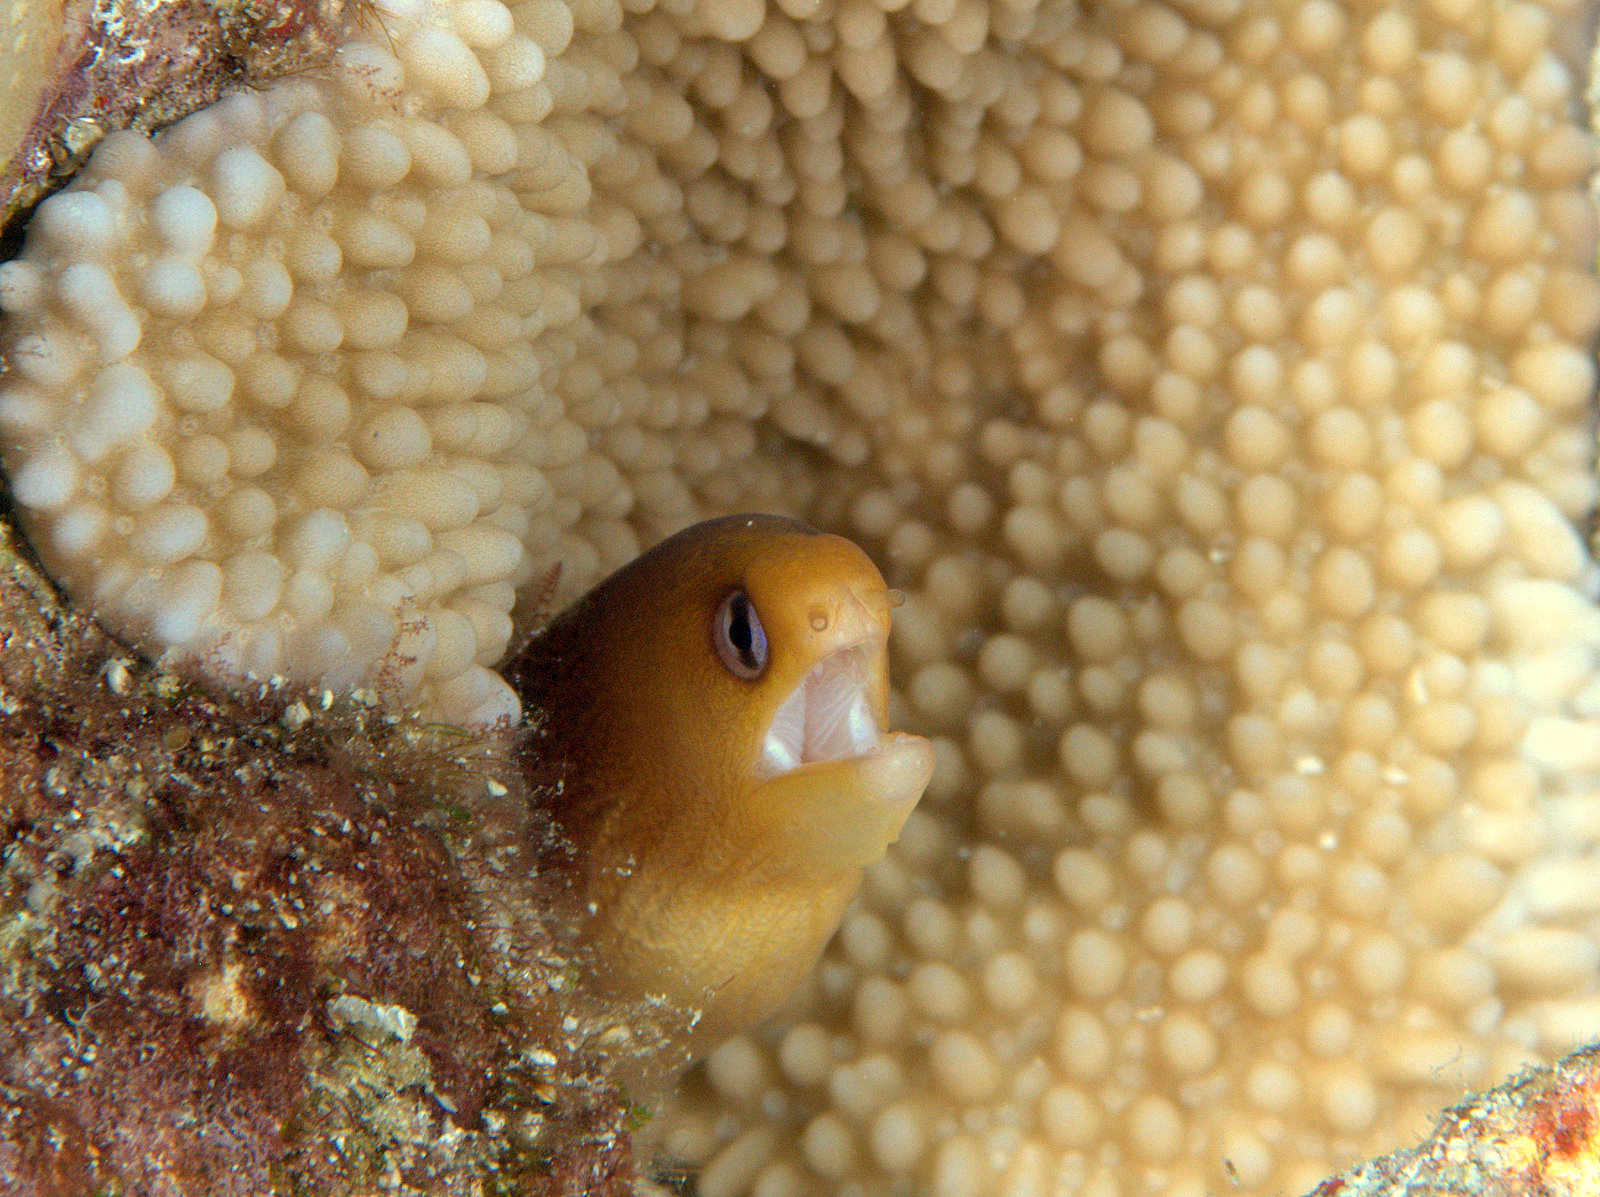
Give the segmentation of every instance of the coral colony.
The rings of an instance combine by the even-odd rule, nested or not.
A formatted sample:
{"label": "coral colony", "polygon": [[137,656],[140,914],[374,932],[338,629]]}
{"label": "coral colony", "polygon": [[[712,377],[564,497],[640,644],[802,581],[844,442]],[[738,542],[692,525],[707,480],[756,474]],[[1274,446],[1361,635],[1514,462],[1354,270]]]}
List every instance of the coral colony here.
{"label": "coral colony", "polygon": [[1590,341],[1600,323],[1587,178],[1594,161],[1561,47],[1569,6],[1502,0],[1371,3],[704,0],[382,4],[327,71],[222,102],[155,139],[109,138],[71,189],[41,208],[22,260],[5,268],[4,460],[30,536],[63,585],[142,645],[238,670],[343,685],[390,666],[389,692],[449,720],[486,720],[515,708],[490,668],[514,638],[515,590],[560,563],[563,599],[703,513],[778,509],[857,538],[909,600],[894,616],[895,724],[932,735],[940,756],[930,791],[788,1015],[716,1052],[654,1131],[712,1197],[837,1193],[1092,1193],[1104,1197],[1304,1191],[1340,1163],[1390,1146],[1460,1095],[1596,1031],[1597,672],[1592,563],[1573,523],[1593,508]]}

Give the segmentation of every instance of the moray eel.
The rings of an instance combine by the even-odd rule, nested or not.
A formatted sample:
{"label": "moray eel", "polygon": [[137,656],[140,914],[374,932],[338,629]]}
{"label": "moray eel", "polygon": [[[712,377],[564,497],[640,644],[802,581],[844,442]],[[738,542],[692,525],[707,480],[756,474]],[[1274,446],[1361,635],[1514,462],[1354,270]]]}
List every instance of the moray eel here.
{"label": "moray eel", "polygon": [[676,534],[607,579],[545,627],[506,669],[529,715],[519,734],[519,760],[567,847],[566,863],[602,988],[623,996],[658,995],[698,1015],[690,1049],[700,1051],[771,1013],[812,968],[869,864],[884,856],[929,781],[935,757],[923,738],[887,731],[887,642],[895,596],[867,555],[849,541],[776,516],[745,515],[707,521]]}

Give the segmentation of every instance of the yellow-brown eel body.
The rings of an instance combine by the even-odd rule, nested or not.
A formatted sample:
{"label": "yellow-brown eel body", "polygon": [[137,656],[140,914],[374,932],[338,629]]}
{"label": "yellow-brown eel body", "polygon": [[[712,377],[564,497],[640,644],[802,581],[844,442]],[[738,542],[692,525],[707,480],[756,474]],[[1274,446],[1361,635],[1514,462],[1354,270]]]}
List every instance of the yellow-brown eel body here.
{"label": "yellow-brown eel body", "polygon": [[622,995],[659,995],[700,1015],[691,1040],[699,1051],[770,1014],[811,969],[869,865],[893,842],[932,774],[933,748],[921,737],[886,731],[888,685],[886,647],[894,596],[869,558],[851,542],[781,517],[754,515],[710,520],[674,535],[607,579],[543,629],[506,669],[527,713],[518,748],[533,789],[571,850],[568,867],[602,987]]}

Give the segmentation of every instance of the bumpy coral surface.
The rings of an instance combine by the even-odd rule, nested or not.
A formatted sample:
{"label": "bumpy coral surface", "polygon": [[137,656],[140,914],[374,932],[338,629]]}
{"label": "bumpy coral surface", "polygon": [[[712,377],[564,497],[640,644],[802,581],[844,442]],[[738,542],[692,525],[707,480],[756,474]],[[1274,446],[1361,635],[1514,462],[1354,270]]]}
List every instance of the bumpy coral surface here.
{"label": "bumpy coral surface", "polygon": [[[34,516],[34,540],[61,582],[131,634],[211,660],[213,670],[348,685],[374,678],[457,722],[487,722],[517,709],[509,689],[486,669],[507,651],[513,583],[528,578],[521,537],[551,489],[536,469],[575,451],[572,435],[543,437],[531,460],[509,461],[539,415],[541,362],[526,342],[542,323],[570,323],[577,309],[568,291],[532,267],[572,262],[593,250],[593,237],[524,208],[507,184],[474,180],[472,151],[505,168],[517,162],[515,134],[486,112],[457,138],[439,117],[481,108],[490,92],[524,88],[544,73],[544,50],[495,5],[487,15],[462,17],[463,33],[498,52],[492,77],[454,31],[432,26],[392,30],[436,103],[405,100],[402,65],[374,42],[345,46],[337,86],[293,85],[236,97],[186,119],[153,144],[135,133],[113,135],[72,190],[43,203],[32,221],[27,258],[5,269],[11,377],[5,400],[13,494]],[[574,198],[558,189],[541,207],[558,212]]]}
{"label": "bumpy coral surface", "polygon": [[[501,710],[484,670],[511,634],[511,589],[560,565],[562,594],[704,511],[776,506],[860,538],[911,599],[896,619],[900,723],[938,735],[942,761],[930,792],[789,1018],[717,1052],[658,1133],[710,1195],[856,1192],[1173,1194],[1307,1189],[1337,1162],[1391,1146],[1462,1092],[1597,1031],[1600,748],[1594,570],[1573,524],[1594,506],[1586,417],[1600,304],[1585,183],[1593,159],[1559,47],[1570,12],[1525,0],[1065,3],[1056,0],[459,2],[386,4],[332,73],[223,107],[150,149],[109,145],[56,217],[39,214],[24,265],[8,268],[7,464],[41,551],[70,586],[142,637],[238,667],[338,680],[370,670],[456,718]],[[92,271],[117,282],[118,304],[85,300]],[[103,231],[85,252],[58,230]]]}

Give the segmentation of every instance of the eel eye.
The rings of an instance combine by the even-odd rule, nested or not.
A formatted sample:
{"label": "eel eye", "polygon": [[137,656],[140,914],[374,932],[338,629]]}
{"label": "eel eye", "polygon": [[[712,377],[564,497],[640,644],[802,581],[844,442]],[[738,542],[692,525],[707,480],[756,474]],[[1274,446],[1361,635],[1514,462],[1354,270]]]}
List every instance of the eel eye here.
{"label": "eel eye", "polygon": [[745,680],[753,680],[762,674],[768,662],[768,647],[765,633],[758,615],[747,594],[739,589],[726,596],[719,606],[714,622],[713,637],[717,653],[724,665],[736,676]]}

